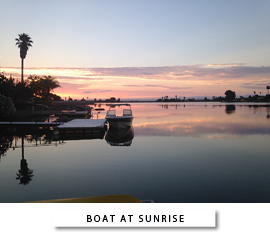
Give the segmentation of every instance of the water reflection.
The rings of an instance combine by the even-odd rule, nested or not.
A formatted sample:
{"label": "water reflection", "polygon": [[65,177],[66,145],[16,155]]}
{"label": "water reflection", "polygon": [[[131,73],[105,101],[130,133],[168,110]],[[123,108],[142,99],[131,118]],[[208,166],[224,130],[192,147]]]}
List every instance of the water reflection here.
{"label": "water reflection", "polygon": [[[57,134],[50,130],[40,129],[33,130],[29,129],[17,129],[10,131],[10,129],[1,129],[0,143],[0,159],[6,155],[6,151],[12,146],[13,135],[14,139],[26,137],[28,142],[37,144],[38,138],[41,146],[41,139],[43,144],[48,145],[52,143],[62,143],[67,140],[86,140],[103,139],[105,135],[106,142],[111,145],[131,145],[134,135],[134,127],[136,130],[136,136],[163,136],[186,137],[227,138],[229,137],[234,138],[241,135],[270,134],[270,126],[268,120],[270,119],[269,106],[245,105],[247,106],[237,105],[204,105],[204,106],[168,104],[162,105],[158,104],[148,105],[138,104],[133,106],[135,117],[133,126],[130,128],[122,129],[112,128],[103,132],[86,131],[82,132],[73,131]],[[220,110],[225,110],[225,114]],[[263,120],[263,115],[267,117]],[[159,109],[161,106],[162,110]]]}
{"label": "water reflection", "polygon": [[[32,179],[33,175],[33,170],[28,167],[28,163],[25,157],[25,147],[31,147],[52,146],[56,142],[54,139],[53,133],[47,129],[37,129],[21,128],[17,129],[2,129],[0,137],[0,158],[7,156],[7,152],[11,147],[13,150],[17,149],[21,149],[21,153],[20,168],[16,174],[16,180],[19,180],[19,185],[28,185]],[[24,144],[26,140],[27,145]]]}
{"label": "water reflection", "polygon": [[[268,121],[269,111],[269,106],[233,105],[221,105],[195,106],[189,105],[190,106],[178,105],[178,109],[175,109],[175,105],[160,105],[161,109],[148,107],[152,116],[144,116],[143,113],[137,113],[136,122],[134,126],[137,136],[163,136],[186,137],[226,138],[231,138],[240,137],[246,135],[251,135],[260,134],[264,135],[270,133],[270,126]],[[224,109],[226,114],[224,116]]]}
{"label": "water reflection", "polygon": [[235,109],[236,109],[235,105],[226,105],[226,109],[225,110],[226,114],[230,114],[235,113]]}
{"label": "water reflection", "polygon": [[25,158],[24,157],[24,137],[21,138],[22,142],[22,158],[20,164],[20,169],[16,175],[17,175],[16,179],[20,181],[19,184],[21,185],[25,185],[29,184],[32,179],[33,175],[33,170],[32,170],[28,168],[28,164]]}
{"label": "water reflection", "polygon": [[12,147],[13,138],[12,134],[11,136],[0,136],[0,161],[1,163],[1,158],[7,155],[6,154],[6,153],[8,149]]}
{"label": "water reflection", "polygon": [[[54,131],[44,130],[24,130],[8,132],[0,131],[0,190],[4,191],[0,196],[0,202],[12,202],[70,197],[76,197],[123,193],[134,195],[139,198],[152,199],[156,202],[254,202],[269,201],[269,169],[268,144],[270,135],[269,114],[269,106],[213,105],[180,105],[134,104],[132,109],[135,117],[132,128],[122,129],[110,129],[102,136],[96,136],[73,132],[68,135],[55,135]],[[132,146],[133,147],[110,147],[113,146]],[[66,181],[68,175],[71,179]]]}
{"label": "water reflection", "polygon": [[133,138],[134,138],[134,130],[132,125],[131,127],[121,128],[114,128],[110,127],[105,137],[106,142],[112,146],[131,146]]}
{"label": "water reflection", "polygon": [[[6,156],[6,154],[9,148],[11,148],[14,150],[17,148],[21,148],[21,155],[20,168],[16,174],[16,180],[19,180],[19,184],[21,185],[25,185],[29,184],[32,179],[33,175],[34,177],[33,171],[28,166],[27,159],[26,161],[24,152],[25,146],[25,142],[24,144],[25,138],[29,144],[30,143],[34,141],[35,141],[35,146],[38,146],[38,139],[40,139],[40,145],[42,144],[41,142],[41,138],[45,136],[43,132],[42,136],[39,136],[39,137],[32,132],[33,133],[27,132],[31,134],[27,134],[29,135],[14,136],[10,135],[6,137],[2,136],[1,135],[1,140],[0,145],[1,143],[0,152],[0,160],[2,156]],[[49,136],[49,140],[45,137],[44,140],[46,145],[52,144],[52,140]],[[20,138],[21,140],[21,145],[18,145],[18,142]]]}

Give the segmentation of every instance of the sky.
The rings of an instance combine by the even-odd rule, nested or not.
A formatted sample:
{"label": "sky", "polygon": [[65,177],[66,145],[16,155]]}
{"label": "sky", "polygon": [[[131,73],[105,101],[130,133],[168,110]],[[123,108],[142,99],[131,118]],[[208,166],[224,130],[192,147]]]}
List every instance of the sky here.
{"label": "sky", "polygon": [[18,1],[12,0],[0,0],[0,28],[1,32],[0,43],[0,71],[15,78],[20,77],[20,62],[19,50],[15,44],[15,39],[21,33],[27,33],[33,41],[33,46],[29,49],[24,63],[25,67],[25,79],[30,75],[51,75],[59,80],[61,87],[53,91],[62,97],[71,97],[77,99],[85,98],[94,99],[115,97],[122,99],[132,99],[136,100],[160,98],[164,96],[175,97],[224,96],[225,91],[229,89],[235,91],[237,95],[250,95],[255,91],[264,95],[267,93],[266,86],[270,84],[270,0],[264,0],[257,1],[251,0],[149,0],[101,0],[97,1],[89,0]]}

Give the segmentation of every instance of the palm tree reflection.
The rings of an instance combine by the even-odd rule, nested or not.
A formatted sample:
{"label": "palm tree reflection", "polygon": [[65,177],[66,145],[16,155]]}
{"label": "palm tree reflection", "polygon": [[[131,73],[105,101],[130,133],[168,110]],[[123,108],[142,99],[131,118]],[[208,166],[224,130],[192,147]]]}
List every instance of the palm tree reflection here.
{"label": "palm tree reflection", "polygon": [[22,135],[22,157],[20,165],[20,169],[16,175],[17,175],[16,179],[20,181],[19,184],[23,185],[27,185],[32,180],[33,174],[33,170],[29,169],[28,166],[27,162],[24,158],[24,138]]}

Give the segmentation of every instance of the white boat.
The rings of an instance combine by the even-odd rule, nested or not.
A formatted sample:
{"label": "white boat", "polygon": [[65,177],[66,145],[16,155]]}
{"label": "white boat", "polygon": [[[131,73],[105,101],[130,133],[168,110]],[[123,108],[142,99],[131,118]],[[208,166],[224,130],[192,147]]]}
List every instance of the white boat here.
{"label": "white boat", "polygon": [[[133,117],[131,108],[130,104],[111,104],[109,110],[108,110],[106,115],[106,119],[109,123],[109,127],[111,128],[112,127],[120,128],[131,127],[132,125]],[[129,107],[128,109],[126,108],[123,109],[123,114],[119,116],[120,115],[116,115],[116,112],[115,107],[119,107],[117,106],[121,107],[119,106]]]}

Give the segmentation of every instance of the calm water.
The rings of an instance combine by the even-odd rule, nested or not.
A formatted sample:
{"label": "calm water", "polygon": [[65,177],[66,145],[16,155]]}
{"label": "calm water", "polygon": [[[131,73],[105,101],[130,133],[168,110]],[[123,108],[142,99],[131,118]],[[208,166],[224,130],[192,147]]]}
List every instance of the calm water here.
{"label": "calm water", "polygon": [[[104,139],[78,139],[59,141],[52,140],[48,134],[40,133],[40,136],[27,135],[24,140],[24,149],[22,149],[22,138],[17,136],[11,137],[1,136],[0,181],[0,202],[22,202],[26,201],[117,194],[129,194],[143,200],[151,199],[158,203],[171,202],[175,203],[194,202],[270,202],[270,155],[270,128],[269,107],[261,106],[256,107],[238,104],[229,107],[225,104],[199,103],[182,103],[163,105],[159,103],[132,104],[134,118],[133,123],[134,139],[131,132],[125,133],[129,146],[112,146]],[[28,179],[24,180],[20,174],[22,157],[30,170]],[[99,113],[99,118],[104,118],[105,111]],[[106,110],[108,106],[102,105]]]}

